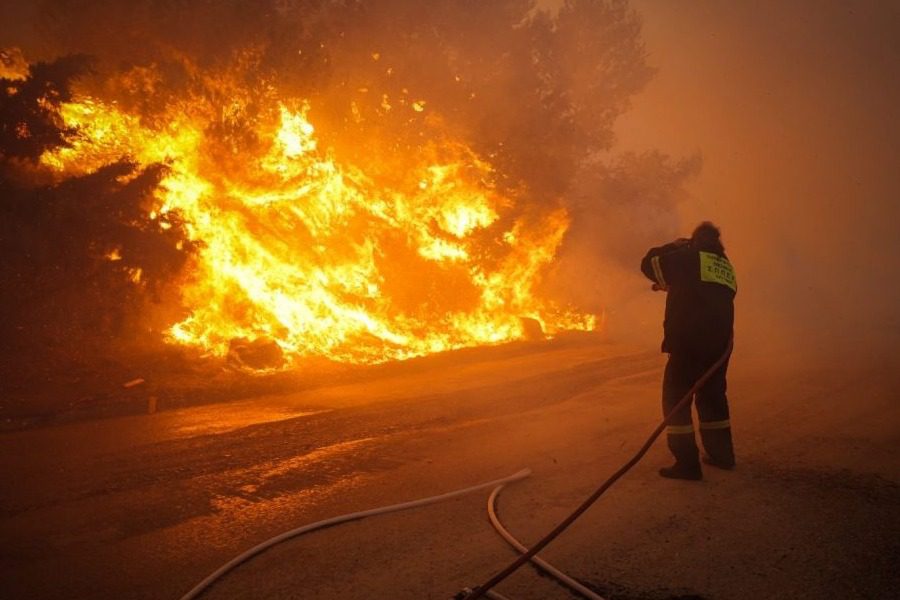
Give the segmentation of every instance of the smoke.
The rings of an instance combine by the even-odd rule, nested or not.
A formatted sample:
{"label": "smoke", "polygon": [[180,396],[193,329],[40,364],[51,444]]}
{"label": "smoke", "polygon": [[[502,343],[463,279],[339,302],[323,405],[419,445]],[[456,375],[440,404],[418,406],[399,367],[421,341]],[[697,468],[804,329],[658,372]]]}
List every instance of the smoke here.
{"label": "smoke", "polygon": [[895,74],[900,68],[900,12],[896,4],[876,2],[696,2],[680,5],[642,1],[634,3],[644,20],[649,62],[659,69],[657,78],[634,98],[634,109],[619,120],[616,130],[626,149],[658,148],[676,155],[699,151],[704,160],[704,171],[688,183],[690,197],[679,206],[681,236],[701,220],[710,219],[721,225],[725,244],[738,273],[739,291],[736,301],[737,351],[775,357],[838,355],[851,359],[882,360],[898,347],[900,331],[896,307],[900,298],[900,238],[896,231],[900,216],[900,182],[895,173],[900,160],[900,84]]}
{"label": "smoke", "polygon": [[701,172],[702,162],[698,154],[677,160],[657,151],[638,152],[631,152],[586,162],[577,174],[569,200],[572,224],[549,282],[550,286],[578,305],[606,315],[606,330],[614,337],[636,340],[653,345],[652,339],[659,336],[660,308],[648,303],[648,281],[636,275],[636,266],[649,247],[675,238],[679,233],[679,208],[690,199],[684,188]]}

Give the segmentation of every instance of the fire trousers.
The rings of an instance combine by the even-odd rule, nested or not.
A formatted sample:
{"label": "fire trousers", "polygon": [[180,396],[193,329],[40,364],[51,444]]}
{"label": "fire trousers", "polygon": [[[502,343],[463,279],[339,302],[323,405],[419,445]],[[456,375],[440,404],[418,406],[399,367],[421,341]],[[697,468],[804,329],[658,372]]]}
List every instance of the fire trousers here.
{"label": "fire trousers", "polygon": [[[726,393],[726,375],[728,364],[727,360],[694,396],[699,419],[700,436],[705,450],[713,462],[723,465],[734,465],[734,455],[728,404]],[[683,352],[670,352],[663,379],[663,413],[667,416],[694,384],[719,357],[721,353]],[[674,414],[667,430],[668,445],[678,464],[690,468],[699,467],[699,453],[695,438],[691,402]]]}

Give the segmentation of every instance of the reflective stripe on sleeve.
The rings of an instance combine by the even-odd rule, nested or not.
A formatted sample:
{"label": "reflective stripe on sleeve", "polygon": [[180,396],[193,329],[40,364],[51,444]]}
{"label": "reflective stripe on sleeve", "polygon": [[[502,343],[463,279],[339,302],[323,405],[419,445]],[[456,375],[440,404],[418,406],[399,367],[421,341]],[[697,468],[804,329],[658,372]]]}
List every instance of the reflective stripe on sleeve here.
{"label": "reflective stripe on sleeve", "polygon": [[663,287],[667,286],[663,273],[660,262],[660,256],[655,256],[651,258],[651,265],[653,269],[655,277],[659,285]]}
{"label": "reflective stripe on sleeve", "polygon": [[673,435],[674,434],[694,434],[694,429],[692,424],[687,425],[671,425],[667,426],[667,434]]}
{"label": "reflective stripe on sleeve", "polygon": [[705,422],[700,422],[700,429],[721,429],[730,428],[730,422],[729,418],[724,420]]}

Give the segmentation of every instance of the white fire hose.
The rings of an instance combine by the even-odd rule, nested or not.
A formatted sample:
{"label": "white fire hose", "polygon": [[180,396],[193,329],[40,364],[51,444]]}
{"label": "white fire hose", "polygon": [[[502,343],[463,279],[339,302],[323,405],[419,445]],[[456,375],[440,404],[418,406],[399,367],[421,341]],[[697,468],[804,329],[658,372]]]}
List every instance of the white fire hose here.
{"label": "white fire hose", "polygon": [[[546,561],[535,555],[530,559],[537,567],[553,577],[566,586],[589,600],[605,600],[605,599],[567,575]],[[530,550],[522,544],[503,526],[496,513],[496,500],[505,484],[501,484],[492,491],[487,503],[487,509],[490,520],[496,531],[515,549],[522,554],[526,553]],[[486,594],[489,598],[490,591]]]}
{"label": "white fire hose", "polygon": [[[531,476],[531,470],[526,468],[510,476],[454,491],[421,499],[363,511],[351,513],[323,520],[288,531],[267,540],[249,549],[220,567],[183,596],[180,600],[192,600],[198,597],[218,579],[244,562],[272,547],[288,539],[327,527],[373,516],[419,507],[447,500],[478,491],[518,481]],[[495,592],[491,592],[487,595],[495,600],[509,600]]]}

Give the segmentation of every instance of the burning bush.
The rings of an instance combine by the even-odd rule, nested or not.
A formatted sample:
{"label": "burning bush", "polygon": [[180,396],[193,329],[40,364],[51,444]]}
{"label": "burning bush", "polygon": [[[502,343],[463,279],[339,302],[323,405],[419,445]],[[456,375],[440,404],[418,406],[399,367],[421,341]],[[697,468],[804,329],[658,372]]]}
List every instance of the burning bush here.
{"label": "burning bush", "polygon": [[[241,365],[291,364],[312,356],[347,362],[379,362],[467,346],[597,328],[596,310],[571,305],[547,283],[572,220],[572,183],[577,173],[613,147],[612,123],[649,78],[637,18],[622,1],[570,0],[556,13],[538,10],[527,0],[496,2],[271,2],[247,12],[246,2],[189,3],[96,1],[89,4],[50,0],[38,12],[47,46],[62,54],[77,51],[94,55],[93,72],[70,87],[71,78],[86,71],[78,57],[32,66],[26,78],[3,80],[4,245],[17,257],[4,276],[21,290],[9,320],[19,339],[81,338],[92,335],[141,339],[160,331],[169,343],[193,346],[210,355],[239,357]],[[671,211],[672,193],[662,193],[664,211]],[[615,187],[602,182],[595,188],[603,193]]]}

